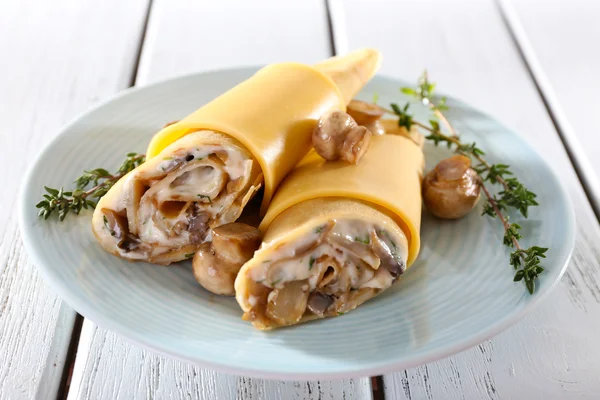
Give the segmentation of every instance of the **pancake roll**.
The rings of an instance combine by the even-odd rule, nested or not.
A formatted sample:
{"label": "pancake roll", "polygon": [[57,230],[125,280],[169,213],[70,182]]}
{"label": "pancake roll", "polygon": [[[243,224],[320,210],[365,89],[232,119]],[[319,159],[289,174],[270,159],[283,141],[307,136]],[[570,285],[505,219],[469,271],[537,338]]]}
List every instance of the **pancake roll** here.
{"label": "pancake roll", "polygon": [[128,260],[167,264],[191,258],[202,244],[211,240],[210,229],[235,221],[260,187],[264,189],[262,212],[266,211],[275,190],[281,181],[310,150],[312,130],[321,115],[334,110],[344,110],[351,98],[368,82],[379,66],[380,56],[376,50],[366,49],[326,60],[314,66],[290,62],[266,66],[251,77],[179,121],[164,128],[153,137],[146,153],[147,161],[116,183],[99,202],[94,213],[92,226],[95,236],[105,250]]}
{"label": "pancake roll", "polygon": [[339,316],[354,309],[391,286],[415,260],[420,248],[421,183],[424,160],[421,146],[405,136],[388,134],[373,136],[369,148],[357,165],[340,162],[326,162],[315,153],[310,153],[281,184],[260,226],[264,234],[263,243],[252,259],[242,267],[235,282],[236,298],[244,313],[244,319],[249,320],[258,329],[269,329],[296,324],[314,319]]}

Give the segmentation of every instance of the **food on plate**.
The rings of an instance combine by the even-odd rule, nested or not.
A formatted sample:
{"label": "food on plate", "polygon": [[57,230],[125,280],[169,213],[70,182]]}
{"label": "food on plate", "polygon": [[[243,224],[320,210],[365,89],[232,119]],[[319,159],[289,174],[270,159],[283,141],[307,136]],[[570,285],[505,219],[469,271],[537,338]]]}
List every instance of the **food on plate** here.
{"label": "food on plate", "polygon": [[443,219],[456,219],[461,218],[470,212],[476,205],[480,197],[480,178],[475,170],[471,169],[471,159],[462,155],[455,155],[440,162],[424,177],[422,193],[425,206],[433,215]]}
{"label": "food on plate", "polygon": [[[357,124],[365,127],[374,135],[380,135],[386,133],[385,127],[382,124],[381,117],[387,112],[379,106],[375,104],[359,100],[353,100],[348,104],[346,112],[356,121]],[[397,127],[397,122],[394,123]]]}
{"label": "food on plate", "polygon": [[[477,166],[468,172],[467,183],[473,178],[473,172],[477,174],[479,188],[484,194],[486,199],[482,214],[499,219],[504,232],[502,244],[513,249],[508,261],[515,271],[513,282],[523,281],[529,293],[534,294],[537,279],[544,270],[541,264],[541,259],[546,257],[548,249],[535,245],[525,248],[521,247],[520,241],[523,237],[521,233],[522,228],[519,224],[510,222],[505,212],[512,210],[518,211],[524,218],[528,218],[530,207],[538,206],[537,195],[526,187],[512,172],[509,165],[489,163],[485,158],[485,152],[474,142],[465,142],[444,113],[448,108],[445,97],[439,97],[434,94],[435,84],[429,80],[426,69],[419,78],[416,88],[407,87],[401,88],[402,92],[413,97],[430,110],[433,118],[425,122],[416,120],[410,109],[412,103],[408,102],[402,107],[395,103],[390,104],[392,114],[396,114],[398,126],[411,130],[414,126],[426,133],[425,138],[436,146],[443,144],[460,155],[466,156],[478,162]],[[460,213],[468,212],[468,206],[473,200],[473,196],[461,197],[453,196]],[[501,188],[497,195],[493,193],[491,187],[495,185]],[[439,191],[431,196],[439,200]],[[452,160],[451,164],[456,163],[461,158]],[[464,170],[464,165],[458,167],[458,171]],[[450,210],[443,211],[450,216]],[[434,207],[439,205],[436,199],[435,203]]]}
{"label": "food on plate", "polygon": [[421,183],[424,160],[421,147],[404,136],[396,135],[373,136],[368,150],[358,164],[352,165],[342,161],[330,162],[311,152],[280,185],[260,226],[264,234],[262,245],[240,271],[235,282],[236,298],[244,313],[244,319],[251,321],[257,329],[270,329],[295,324],[314,319],[340,315],[353,309],[391,286],[416,258],[420,248]]}
{"label": "food on plate", "polygon": [[212,229],[212,242],[203,243],[194,256],[192,261],[194,277],[206,289],[215,294],[232,296],[235,294],[234,287],[234,281],[242,265],[251,258],[261,242],[260,232],[257,228],[241,223],[229,223]]}
{"label": "food on plate", "polygon": [[[291,63],[273,64],[180,121],[169,123],[153,137],[145,156],[131,153],[114,175],[101,168],[85,172],[76,182],[76,191],[47,188],[44,197],[36,206],[44,219],[56,212],[62,221],[69,211],[79,213],[83,208],[94,207],[93,231],[105,250],[127,259],[166,264],[191,258],[195,279],[212,293],[235,296],[247,319],[258,329],[271,329],[346,313],[390,287],[414,261],[419,251],[421,199],[432,214],[444,219],[460,219],[476,206],[482,191],[486,198],[482,213],[499,219],[504,229],[503,244],[513,248],[509,262],[515,270],[514,282],[523,281],[529,293],[534,293],[537,279],[544,269],[540,264],[548,249],[539,246],[521,247],[521,225],[510,222],[504,211],[515,209],[527,219],[529,207],[537,206],[536,195],[511,173],[509,165],[489,163],[476,143],[464,142],[445,115],[445,99],[433,96],[434,85],[423,74],[416,88],[402,88],[402,92],[414,97],[431,112],[431,118],[421,122],[413,116],[410,101],[403,106],[393,103],[387,108],[352,98],[376,72],[380,58],[378,51],[366,49],[326,60],[313,66]],[[442,161],[422,180],[423,158],[422,147],[425,140],[446,145],[458,154]],[[242,223],[241,216],[261,187],[265,190],[258,211],[252,213],[252,224],[259,225],[264,237],[257,229]],[[494,184],[500,188],[495,194],[490,188]],[[395,119],[382,118],[391,113]]]}
{"label": "food on plate", "polygon": [[105,250],[129,260],[141,260],[159,264],[168,264],[189,258],[202,244],[211,240],[211,228],[233,222],[239,217],[248,202],[262,186],[264,190],[262,208],[264,213],[277,185],[310,149],[312,132],[318,118],[327,112],[344,110],[347,104],[374,74],[380,63],[380,54],[376,50],[366,49],[326,60],[314,66],[292,63],[273,64],[262,69],[253,76],[181,120],[165,127],[153,137],[148,147],[145,162],[117,182],[99,202],[93,215],[93,232]]}
{"label": "food on plate", "polygon": [[357,164],[368,148],[370,140],[372,134],[366,127],[358,125],[350,115],[343,111],[332,111],[322,116],[313,131],[312,138],[312,143],[316,152],[327,161],[335,161],[340,159],[353,164]]}
{"label": "food on plate", "polygon": [[171,145],[159,156],[150,159],[118,181],[99,202],[93,216],[93,231],[105,250],[130,260],[142,260],[160,264],[166,264],[190,258],[202,243],[210,240],[210,228],[236,220],[246,204],[261,186],[262,176],[260,166],[246,149],[236,140],[220,133],[203,131],[190,133]]}

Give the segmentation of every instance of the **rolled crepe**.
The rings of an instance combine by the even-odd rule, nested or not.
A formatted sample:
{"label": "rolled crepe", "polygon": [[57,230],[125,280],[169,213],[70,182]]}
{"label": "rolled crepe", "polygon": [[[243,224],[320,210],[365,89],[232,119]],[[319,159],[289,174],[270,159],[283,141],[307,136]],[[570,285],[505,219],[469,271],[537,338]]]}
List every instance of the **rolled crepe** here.
{"label": "rolled crepe", "polygon": [[235,281],[236,298],[244,313],[244,319],[251,321],[257,329],[270,329],[315,319],[340,315],[353,309],[392,285],[414,261],[418,254],[420,245],[421,182],[424,160],[421,147],[407,137],[396,135],[372,136],[369,148],[357,166],[341,162],[326,162],[314,153],[309,154],[280,185],[259,228],[264,232],[263,243],[252,259],[243,266]]}
{"label": "rolled crepe", "polygon": [[165,264],[190,258],[201,244],[210,240],[210,228],[235,221],[247,203],[260,187],[265,186],[261,210],[265,211],[275,189],[284,177],[309,152],[312,131],[319,117],[329,111],[342,109],[373,75],[379,66],[380,56],[377,51],[367,49],[352,53],[347,56],[329,59],[315,66],[292,63],[273,64],[262,69],[253,76],[175,124],[167,126],[153,137],[147,151],[147,161],[123,178],[100,200],[93,217],[93,232],[104,249],[123,258]]}

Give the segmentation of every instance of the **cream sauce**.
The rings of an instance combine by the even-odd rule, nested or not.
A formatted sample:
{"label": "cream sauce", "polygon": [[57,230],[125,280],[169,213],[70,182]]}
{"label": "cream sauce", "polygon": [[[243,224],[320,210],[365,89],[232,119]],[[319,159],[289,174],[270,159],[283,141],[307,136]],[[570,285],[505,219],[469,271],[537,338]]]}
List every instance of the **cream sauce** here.
{"label": "cream sauce", "polygon": [[[246,160],[239,148],[224,148],[220,146],[205,146],[200,149],[194,149],[179,157],[183,158],[193,156],[193,160],[187,162],[187,166],[172,172],[151,187],[144,195],[141,200],[138,215],[142,225],[139,234],[141,241],[172,247],[185,245],[190,242],[190,232],[180,228],[188,225],[188,208],[196,202],[199,206],[200,212],[206,213],[210,220],[216,219],[222,210],[233,202],[239,193],[234,193],[229,196],[220,194],[226,189],[227,183],[243,176],[246,171]],[[161,210],[162,205],[167,202],[187,202],[176,215],[165,215]],[[177,158],[167,157],[157,166],[161,170],[167,170]],[[209,155],[217,153],[226,153],[226,163],[209,159]],[[206,235],[204,241],[210,240],[210,236]]]}
{"label": "cream sauce", "polygon": [[[282,287],[287,282],[307,279],[311,291],[315,290],[329,267],[333,267],[336,278],[330,286],[331,291],[343,291],[365,288],[386,289],[394,281],[388,270],[379,267],[379,259],[370,248],[371,232],[381,232],[382,227],[360,219],[337,219],[332,229],[318,246],[310,245],[316,243],[322,235],[323,226],[317,226],[291,243],[287,243],[269,252],[268,257],[257,267],[251,270],[251,279],[270,287]],[[392,241],[394,248],[394,257],[406,264],[408,252],[405,238],[394,238],[390,231],[384,231],[387,242]]]}
{"label": "cream sauce", "polygon": [[[149,256],[163,254],[191,243],[191,235],[188,229],[190,207],[197,207],[197,213],[208,216],[207,227],[227,213],[232,214],[232,207],[239,207],[235,202],[238,197],[245,195],[255,161],[249,158],[245,150],[237,146],[229,145],[202,145],[197,148],[178,149],[158,160],[153,159],[146,162],[146,167],[128,175],[118,196],[114,197],[107,207],[120,213],[126,212],[131,233],[136,232],[145,248],[126,252],[129,259],[145,259]],[[238,179],[241,183],[240,187],[228,188],[227,184]],[[211,241],[210,230],[207,228],[203,242]],[[150,188],[139,188],[140,182],[149,182]],[[144,189],[143,194],[135,192]]]}

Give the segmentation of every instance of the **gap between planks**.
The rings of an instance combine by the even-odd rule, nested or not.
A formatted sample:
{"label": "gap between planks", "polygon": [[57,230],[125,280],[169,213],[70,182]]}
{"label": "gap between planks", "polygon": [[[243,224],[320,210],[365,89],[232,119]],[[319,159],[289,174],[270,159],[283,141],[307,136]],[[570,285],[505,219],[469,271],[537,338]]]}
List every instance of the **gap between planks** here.
{"label": "gap between planks", "polygon": [[[79,352],[80,339],[82,335],[83,325],[85,318],[77,312],[66,357],[60,384],[57,393],[57,399],[67,399],[71,388],[71,383],[73,379],[77,356]],[[127,88],[134,86],[138,73],[140,60],[147,32],[148,24],[152,8],[153,0],[148,0],[148,3],[136,51],[134,63],[132,70],[131,76],[128,83]]]}
{"label": "gap between planks", "polygon": [[57,394],[57,399],[66,399],[68,394],[72,378],[80,340],[84,318],[78,313],[76,313],[70,340],[61,377]]}
{"label": "gap between planks", "polygon": [[[348,49],[348,45],[344,34],[345,30],[345,20],[343,12],[343,4],[337,1],[323,0],[324,1],[327,18],[329,34],[330,50],[332,56],[343,55],[347,53]],[[370,376],[369,383],[371,387],[372,400],[385,400],[385,394],[383,376],[380,375],[371,377]]]}
{"label": "gap between planks", "polygon": [[495,0],[501,17],[527,71],[531,78],[554,127],[564,147],[581,185],[596,217],[600,223],[600,187],[593,178],[593,168],[585,155],[577,138],[563,111],[551,85],[538,59],[516,11],[509,0]]}
{"label": "gap between planks", "polygon": [[148,26],[152,10],[153,2],[155,0],[148,0],[148,4],[147,6],[146,13],[140,37],[139,43],[137,48],[136,55],[132,72],[129,82],[128,87],[133,87],[135,84],[138,76],[139,68],[141,57],[147,34]]}
{"label": "gap between planks", "polygon": [[[345,31],[343,8],[342,3],[334,1],[324,0],[327,17],[329,36],[330,50],[332,56],[342,55],[348,52],[348,45],[342,32]],[[371,388],[372,400],[385,400],[385,394],[383,376],[380,375],[376,376],[370,377],[369,381]]]}

